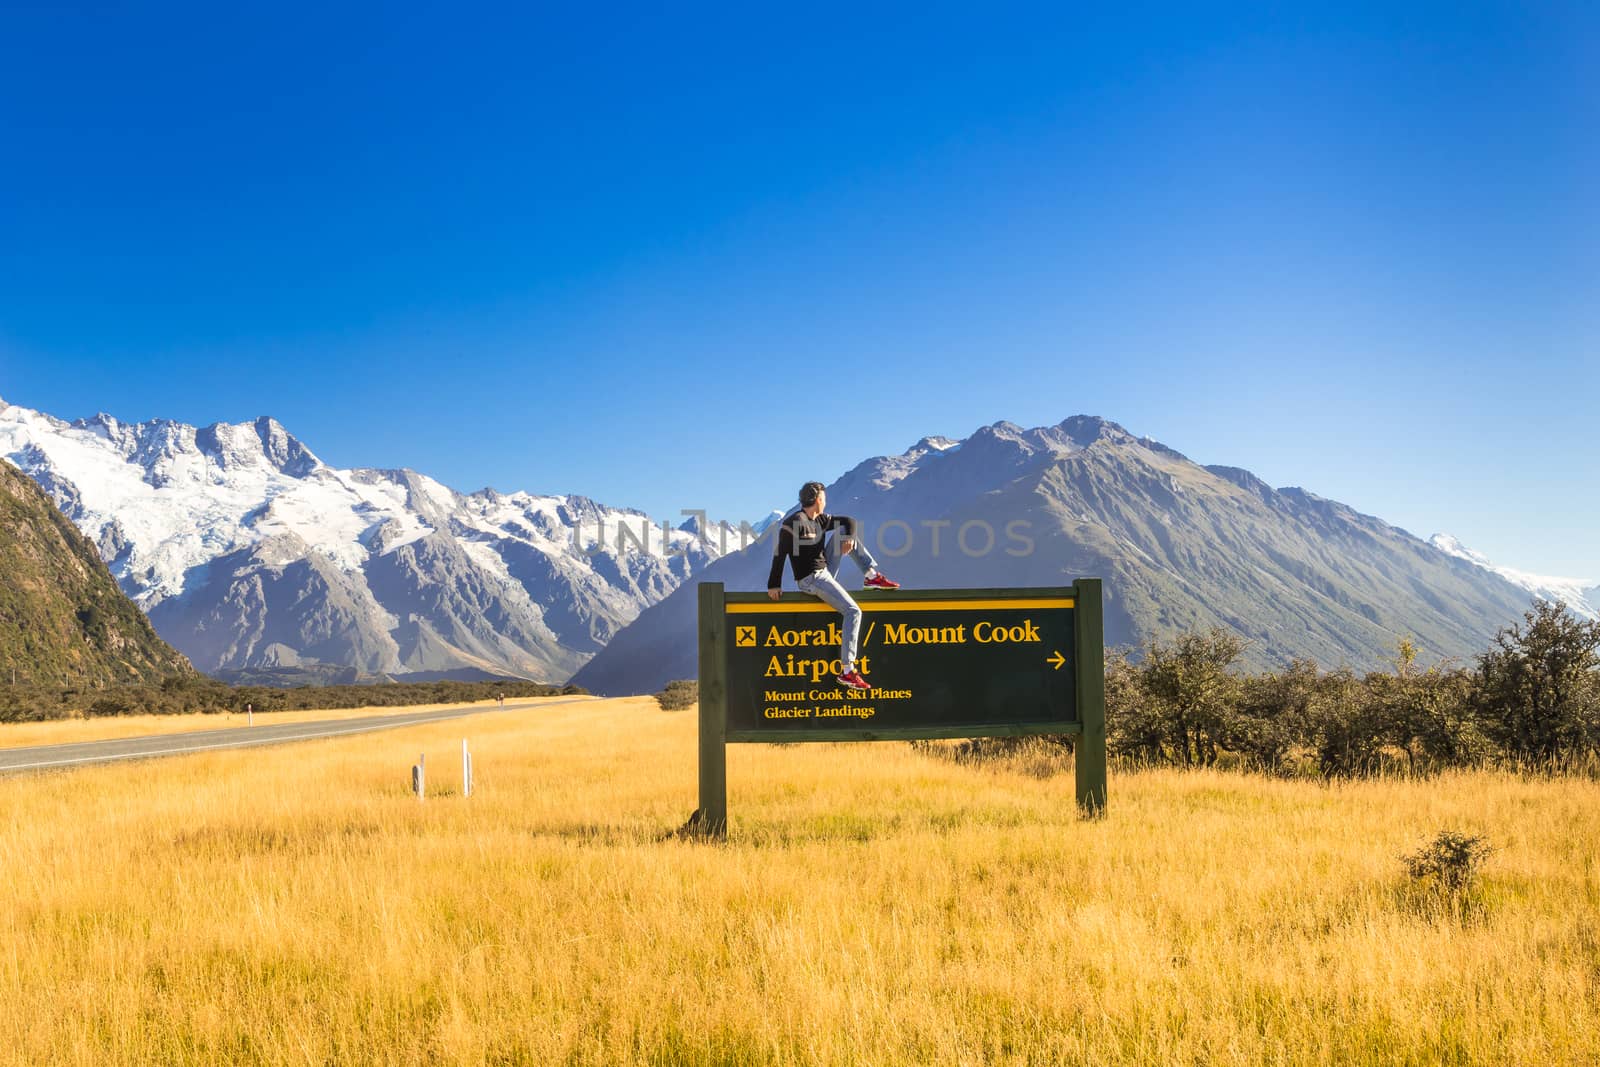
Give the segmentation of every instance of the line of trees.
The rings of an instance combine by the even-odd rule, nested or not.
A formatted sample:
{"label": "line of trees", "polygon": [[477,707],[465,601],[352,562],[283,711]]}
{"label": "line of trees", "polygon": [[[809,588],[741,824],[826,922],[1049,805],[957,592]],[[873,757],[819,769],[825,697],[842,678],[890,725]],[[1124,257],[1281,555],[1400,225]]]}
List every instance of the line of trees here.
{"label": "line of trees", "polygon": [[1245,676],[1232,670],[1245,644],[1224,629],[1144,645],[1137,663],[1130,652],[1107,654],[1108,744],[1112,754],[1137,763],[1189,767],[1238,766],[1270,773],[1351,777],[1397,770],[1422,773],[1453,767],[1500,765],[1547,770],[1600,768],[1600,623],[1579,620],[1558,603],[1536,601],[1521,623],[1500,630],[1490,648],[1469,667],[1442,664],[1420,669],[1410,640],[1399,641],[1393,670],[1360,675],[1346,668],[1324,671],[1312,660],[1295,660],[1282,672]]}
{"label": "line of trees", "polygon": [[231,686],[203,676],[171,676],[158,685],[127,685],[98,689],[51,688],[27,686],[0,687],[0,722],[49,720],[84,715],[95,716],[239,712],[249,706],[258,712],[366,707],[390,707],[482,701],[499,697],[518,698],[587,693],[580,687],[507,680],[487,682],[446,681],[276,688],[263,686]]}

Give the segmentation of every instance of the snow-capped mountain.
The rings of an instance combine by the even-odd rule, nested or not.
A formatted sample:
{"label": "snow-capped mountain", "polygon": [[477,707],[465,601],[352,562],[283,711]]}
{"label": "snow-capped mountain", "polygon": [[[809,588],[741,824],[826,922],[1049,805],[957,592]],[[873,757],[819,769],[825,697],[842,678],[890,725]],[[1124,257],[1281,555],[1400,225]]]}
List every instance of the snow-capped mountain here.
{"label": "snow-capped mountain", "polygon": [[783,520],[788,513],[782,509],[772,509],[763,517],[751,525],[752,532],[758,536],[765,533],[772,525]]}
{"label": "snow-capped mountain", "polygon": [[638,511],[607,507],[580,496],[458,492],[416,471],[331,468],[272,418],[198,428],[163,419],[128,425],[106,414],[70,422],[0,401],[0,454],[33,478],[97,547],[125,592],[148,613],[158,632],[203,670],[330,663],[390,674],[478,671],[563,681],[633,618],[718,554],[719,537],[701,537],[697,527],[666,529]]}
{"label": "snow-capped mountain", "polygon": [[1484,555],[1464,545],[1454,536],[1447,534],[1434,534],[1429,542],[1447,554],[1466,561],[1503,577],[1537,597],[1552,602],[1563,602],[1573,614],[1591,620],[1600,619],[1600,581],[1593,579],[1542,576],[1495,564]]}

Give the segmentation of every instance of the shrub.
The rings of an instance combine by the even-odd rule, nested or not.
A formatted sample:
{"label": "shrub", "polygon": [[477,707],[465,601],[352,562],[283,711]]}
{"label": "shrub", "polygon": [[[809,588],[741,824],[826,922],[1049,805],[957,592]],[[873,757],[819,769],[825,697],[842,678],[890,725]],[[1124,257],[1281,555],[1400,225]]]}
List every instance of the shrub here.
{"label": "shrub", "polygon": [[681,710],[694,706],[698,703],[698,682],[694,680],[675,680],[669,682],[663,690],[654,696],[664,712]]}
{"label": "shrub", "polygon": [[1461,902],[1473,888],[1484,863],[1495,850],[1485,838],[1444,829],[1432,840],[1414,852],[1402,857],[1411,879],[1425,887],[1432,887],[1448,900]]}
{"label": "shrub", "polygon": [[1144,647],[1144,663],[1135,669],[1124,655],[1108,655],[1106,686],[1110,751],[1150,763],[1178,763],[1186,767],[1214,765],[1233,730],[1241,682],[1230,670],[1244,648],[1241,638],[1216,628],[1206,634],[1184,634],[1169,643],[1153,640]]}
{"label": "shrub", "polygon": [[1385,749],[1394,744],[1394,725],[1382,693],[1382,676],[1359,679],[1346,667],[1328,674],[1319,681],[1319,691],[1309,714],[1310,740],[1316,752],[1319,770],[1324,777],[1335,778],[1375,774],[1383,768]]}
{"label": "shrub", "polygon": [[1286,774],[1292,769],[1291,756],[1295,749],[1306,744],[1321,683],[1319,668],[1313,659],[1295,659],[1284,672],[1243,679],[1238,709],[1230,731],[1228,747],[1239,754],[1247,766],[1270,774]]}
{"label": "shrub", "polygon": [[1514,625],[1498,632],[1494,646],[1480,657],[1476,678],[1478,703],[1486,732],[1515,762],[1547,768],[1569,767],[1600,748],[1600,622],[1583,622],[1568,614],[1563,604],[1540,601],[1524,617],[1525,627]]}
{"label": "shrub", "polygon": [[1446,767],[1479,766],[1491,758],[1493,747],[1483,732],[1471,697],[1472,679],[1467,672],[1440,666],[1419,674],[1399,675],[1389,692],[1391,713],[1414,769],[1435,770]]}
{"label": "shrub", "polygon": [[113,691],[94,700],[85,710],[86,715],[95,717],[124,715],[135,713],[136,705],[127,693]]}

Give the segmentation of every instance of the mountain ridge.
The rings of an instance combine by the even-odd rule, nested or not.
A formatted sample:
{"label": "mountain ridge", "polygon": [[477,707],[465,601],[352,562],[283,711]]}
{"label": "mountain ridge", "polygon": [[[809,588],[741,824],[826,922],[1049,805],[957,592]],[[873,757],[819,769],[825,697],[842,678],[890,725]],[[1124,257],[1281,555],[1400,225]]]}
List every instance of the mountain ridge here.
{"label": "mountain ridge", "polygon": [[104,413],[70,422],[0,401],[0,453],[37,482],[94,543],[125,591],[148,613],[156,627],[206,671],[334,665],[397,677],[461,671],[562,682],[644,606],[664,596],[718,552],[715,545],[682,530],[664,530],[636,509],[607,507],[585,497],[482,490],[465,494],[405,468],[332,468],[273,417],[195,427],[165,418],[130,424]]}
{"label": "mountain ridge", "polygon": [[[1116,646],[1224,625],[1248,638],[1247,665],[1278,667],[1291,658],[1310,656],[1326,664],[1376,667],[1391,661],[1400,638],[1410,638],[1425,657],[1456,660],[1482,650],[1498,627],[1516,619],[1527,603],[1520,589],[1385,522],[1298,487],[1275,489],[1241,467],[1200,467],[1177,450],[1096,416],[1074,416],[1055,425],[1025,429],[1007,421],[980,427],[967,438],[934,450],[920,442],[900,455],[865,459],[828,485],[829,509],[865,522],[865,538],[886,572],[912,588],[1065,585],[1078,576],[1104,579],[1107,641]],[[681,590],[645,611],[575,676],[574,682],[599,693],[646,692],[694,672],[692,591]],[[769,541],[711,562],[698,578],[742,590],[765,586]],[[1028,544],[1007,541],[1007,533],[1024,533]],[[980,534],[988,551],[970,552]],[[847,584],[858,578],[848,566],[842,575]]]}

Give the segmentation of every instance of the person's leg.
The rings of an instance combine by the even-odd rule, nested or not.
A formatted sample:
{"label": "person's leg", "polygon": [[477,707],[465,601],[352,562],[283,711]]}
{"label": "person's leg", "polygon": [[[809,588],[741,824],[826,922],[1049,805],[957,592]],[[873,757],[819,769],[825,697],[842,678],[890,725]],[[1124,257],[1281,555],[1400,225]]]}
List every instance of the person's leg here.
{"label": "person's leg", "polygon": [[[840,531],[836,530],[829,534],[824,546],[825,557],[829,574],[836,576],[842,563]],[[870,575],[876,571],[876,562],[868,550],[863,539],[858,537],[853,540],[853,546],[849,555],[865,575]]]}
{"label": "person's leg", "polygon": [[[862,571],[864,588],[871,590],[891,590],[899,588],[899,584],[883,575],[878,569],[875,560],[866,547],[864,539],[856,537],[849,555]],[[840,533],[835,529],[824,544],[825,558],[829,575],[836,576],[841,563],[840,542]]]}
{"label": "person's leg", "polygon": [[859,567],[864,575],[871,576],[877,569],[877,563],[866,547],[864,538],[857,537],[854,542],[850,557]]}
{"label": "person's leg", "polygon": [[852,672],[854,666],[862,614],[860,607],[831,573],[822,570],[798,582],[800,590],[819,597],[841,612],[841,646],[840,661],[842,674]]}

